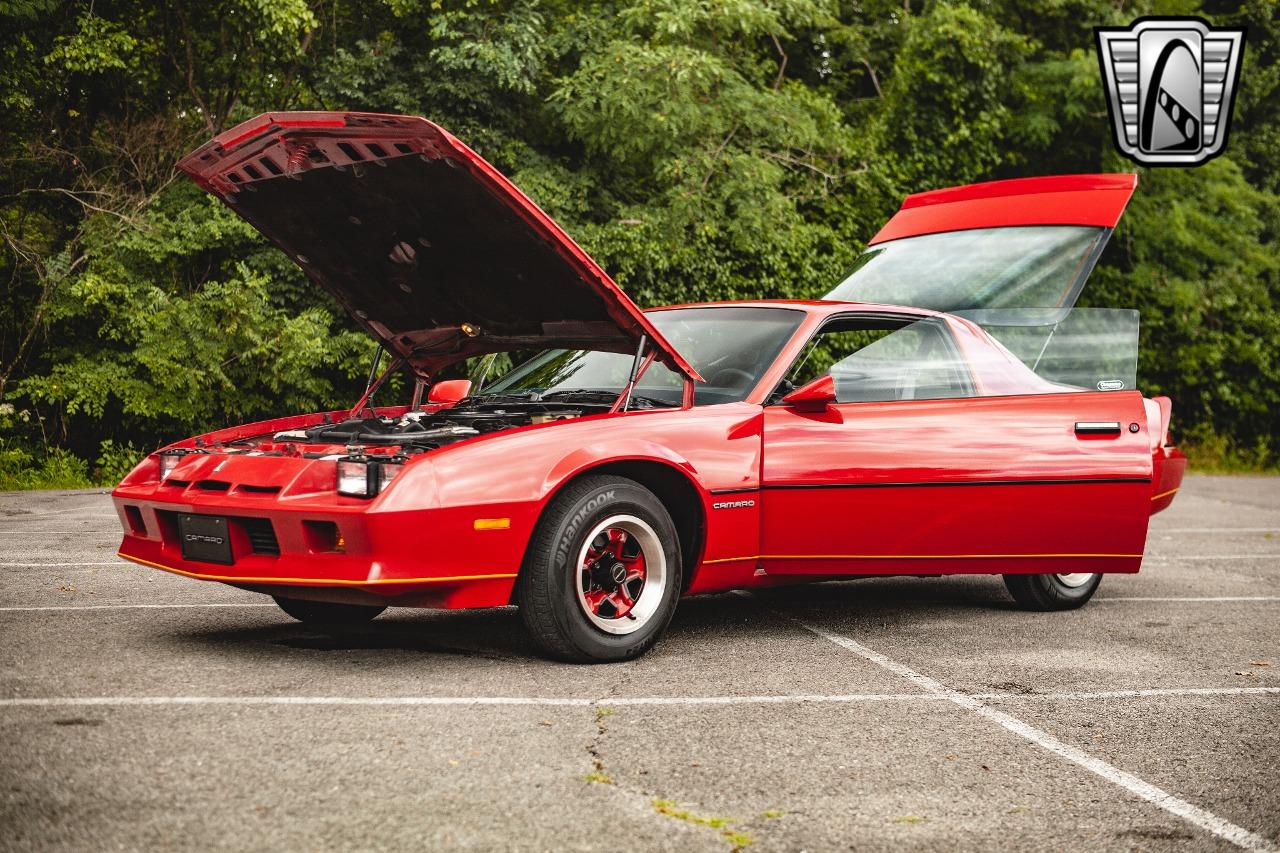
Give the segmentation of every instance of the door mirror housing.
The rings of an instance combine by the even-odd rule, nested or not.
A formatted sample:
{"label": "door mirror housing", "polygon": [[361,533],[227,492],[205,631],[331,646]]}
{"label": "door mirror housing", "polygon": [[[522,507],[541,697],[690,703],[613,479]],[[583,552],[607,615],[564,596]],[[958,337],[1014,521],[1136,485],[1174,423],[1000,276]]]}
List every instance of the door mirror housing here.
{"label": "door mirror housing", "polygon": [[828,373],[789,393],[782,398],[782,403],[799,411],[817,412],[824,411],[837,401],[834,378]]}
{"label": "door mirror housing", "polygon": [[427,398],[428,404],[454,404],[467,397],[472,387],[471,381],[466,379],[456,379],[437,382],[430,388]]}

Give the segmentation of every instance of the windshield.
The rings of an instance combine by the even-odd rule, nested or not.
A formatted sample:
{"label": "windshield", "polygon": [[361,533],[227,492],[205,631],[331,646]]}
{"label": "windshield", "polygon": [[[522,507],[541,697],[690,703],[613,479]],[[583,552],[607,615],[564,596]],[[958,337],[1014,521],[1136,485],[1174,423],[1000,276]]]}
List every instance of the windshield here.
{"label": "windshield", "polygon": [[1069,307],[1074,304],[1106,231],[1102,228],[1078,226],[1017,226],[966,230],[909,237],[873,246],[861,255],[853,272],[824,299],[902,305],[946,312],[980,308],[1036,308]]}
{"label": "windshield", "polygon": [[[805,316],[795,309],[752,307],[709,307],[653,311],[646,314],[653,324],[707,381],[696,385],[695,405],[741,401],[753,389]],[[598,392],[616,395],[624,386],[634,359],[631,355],[607,352],[557,349],[541,353],[484,388],[482,394],[536,394],[542,399],[578,392]],[[634,390],[636,397],[675,406],[681,402],[683,383],[681,377],[657,362],[652,363]]]}

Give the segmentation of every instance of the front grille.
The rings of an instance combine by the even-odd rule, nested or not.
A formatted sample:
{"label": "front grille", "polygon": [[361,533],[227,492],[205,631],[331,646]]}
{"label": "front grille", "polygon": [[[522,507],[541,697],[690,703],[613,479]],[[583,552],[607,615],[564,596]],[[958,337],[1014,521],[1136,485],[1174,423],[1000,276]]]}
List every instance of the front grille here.
{"label": "front grille", "polygon": [[270,520],[258,518],[242,518],[240,521],[251,544],[252,553],[260,555],[279,556],[280,548]]}

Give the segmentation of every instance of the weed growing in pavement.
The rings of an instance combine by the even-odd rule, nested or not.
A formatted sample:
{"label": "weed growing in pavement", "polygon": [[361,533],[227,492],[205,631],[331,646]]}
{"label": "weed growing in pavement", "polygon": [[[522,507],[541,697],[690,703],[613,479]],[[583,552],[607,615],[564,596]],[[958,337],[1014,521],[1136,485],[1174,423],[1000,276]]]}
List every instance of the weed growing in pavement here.
{"label": "weed growing in pavement", "polygon": [[595,718],[597,733],[587,748],[593,764],[594,769],[583,778],[589,783],[612,785],[614,783],[612,779],[605,771],[604,763],[598,748],[599,741],[607,732],[606,719],[616,713],[611,709],[603,707],[597,707]]}
{"label": "weed growing in pavement", "polygon": [[730,825],[730,818],[698,815],[681,808],[673,800],[654,799],[652,803],[654,810],[659,814],[695,825],[707,827],[716,830],[732,847],[736,851],[751,845],[754,840],[746,833],[738,830]]}

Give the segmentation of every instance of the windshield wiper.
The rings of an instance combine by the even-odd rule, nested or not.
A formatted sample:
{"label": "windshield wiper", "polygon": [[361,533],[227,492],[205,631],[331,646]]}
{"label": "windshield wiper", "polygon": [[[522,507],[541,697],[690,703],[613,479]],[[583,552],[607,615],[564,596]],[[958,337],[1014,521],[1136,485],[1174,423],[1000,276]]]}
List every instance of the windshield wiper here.
{"label": "windshield wiper", "polygon": [[[542,401],[555,397],[597,397],[612,400],[616,399],[620,392],[600,389],[565,389],[545,393],[541,397]],[[632,394],[631,401],[642,401],[651,405],[662,407],[674,407],[679,404],[657,398]]]}
{"label": "windshield wiper", "polygon": [[525,391],[472,395],[467,398],[468,401],[530,401],[539,399],[539,392],[536,390],[529,390]]}

